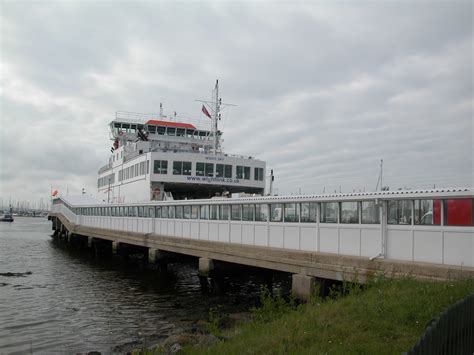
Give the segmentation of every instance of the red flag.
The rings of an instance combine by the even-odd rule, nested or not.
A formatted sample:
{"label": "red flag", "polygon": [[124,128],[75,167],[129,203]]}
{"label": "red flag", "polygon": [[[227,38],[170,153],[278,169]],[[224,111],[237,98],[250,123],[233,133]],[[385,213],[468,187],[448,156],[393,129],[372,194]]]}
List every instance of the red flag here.
{"label": "red flag", "polygon": [[202,107],[202,111],[207,117],[211,118],[211,115],[210,114],[204,105]]}
{"label": "red flag", "polygon": [[58,190],[54,190],[56,191],[52,192],[52,196],[56,196],[58,194]]}

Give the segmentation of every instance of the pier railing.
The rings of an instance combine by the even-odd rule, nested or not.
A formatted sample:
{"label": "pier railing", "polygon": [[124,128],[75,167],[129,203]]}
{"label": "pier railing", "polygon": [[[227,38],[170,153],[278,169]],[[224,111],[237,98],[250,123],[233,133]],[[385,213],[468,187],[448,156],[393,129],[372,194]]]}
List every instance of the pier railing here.
{"label": "pier railing", "polygon": [[458,354],[474,354],[474,293],[470,296],[450,306],[440,317],[440,318],[430,325],[420,339],[406,354],[410,355],[427,354],[437,354],[441,355]]}

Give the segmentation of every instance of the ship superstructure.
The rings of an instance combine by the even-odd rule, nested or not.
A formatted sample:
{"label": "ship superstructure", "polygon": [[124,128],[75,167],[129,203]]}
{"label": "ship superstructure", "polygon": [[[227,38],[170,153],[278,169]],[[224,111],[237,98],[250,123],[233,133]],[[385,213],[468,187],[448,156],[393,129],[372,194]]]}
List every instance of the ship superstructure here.
{"label": "ship superstructure", "polygon": [[170,117],[164,115],[160,104],[160,114],[145,114],[117,111],[115,119],[110,124],[110,136],[113,143],[108,164],[99,169],[98,190],[100,198],[106,202],[117,203],[159,200],[209,198],[216,196],[227,196],[237,193],[263,195],[265,187],[266,162],[254,158],[227,154],[222,151],[221,142],[222,133],[218,128],[222,103],[218,93],[218,82],[216,81],[214,102],[204,102],[203,112],[211,121],[210,127],[205,127],[201,124],[184,122],[177,118],[175,114]]}

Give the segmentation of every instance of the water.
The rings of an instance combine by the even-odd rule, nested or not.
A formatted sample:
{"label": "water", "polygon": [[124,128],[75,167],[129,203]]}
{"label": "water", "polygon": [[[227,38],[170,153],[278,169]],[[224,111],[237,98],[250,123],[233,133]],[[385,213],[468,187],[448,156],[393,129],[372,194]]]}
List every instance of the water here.
{"label": "water", "polygon": [[[0,353],[72,353],[94,351],[111,352],[151,345],[184,327],[192,328],[208,319],[209,309],[218,305],[226,312],[241,312],[247,310],[257,302],[263,279],[258,271],[245,271],[224,280],[225,294],[219,293],[200,285],[196,263],[171,264],[166,272],[148,270],[119,261],[101,260],[82,252],[78,253],[56,243],[51,238],[51,222],[41,218],[25,218],[17,217],[13,223],[0,223]],[[272,285],[282,290],[289,287],[284,277]]]}

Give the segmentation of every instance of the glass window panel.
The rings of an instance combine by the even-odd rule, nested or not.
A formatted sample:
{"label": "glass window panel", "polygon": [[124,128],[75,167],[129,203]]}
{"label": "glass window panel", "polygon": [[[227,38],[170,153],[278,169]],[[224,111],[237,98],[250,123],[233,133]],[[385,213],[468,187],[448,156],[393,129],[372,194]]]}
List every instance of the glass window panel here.
{"label": "glass window panel", "polygon": [[268,205],[266,204],[257,204],[255,207],[255,220],[258,221],[264,221],[264,222],[268,221]]}
{"label": "glass window panel", "polygon": [[219,219],[222,220],[228,220],[229,218],[229,212],[230,206],[228,205],[221,205],[220,208]]}
{"label": "glass window panel", "polygon": [[150,218],[154,218],[154,208],[152,207],[148,207],[149,212],[148,215]]}
{"label": "glass window panel", "polygon": [[210,208],[210,219],[215,220],[219,219],[218,218],[218,207],[220,206],[216,205],[211,205]]}
{"label": "glass window panel", "polygon": [[232,165],[224,165],[224,177],[227,178],[232,178]]}
{"label": "glass window panel", "polygon": [[441,219],[440,217],[441,213],[440,209],[441,207],[441,200],[414,200],[415,208],[415,221],[414,221],[416,225],[440,225]]}
{"label": "glass window panel", "polygon": [[180,161],[174,161],[173,164],[173,175],[182,175],[182,162]]}
{"label": "glass window panel", "polygon": [[148,218],[149,217],[148,212],[148,207],[143,207],[144,211],[144,213],[143,217]]}
{"label": "glass window panel", "polygon": [[183,175],[191,175],[192,168],[190,167],[192,166],[191,162],[183,162]]}
{"label": "glass window panel", "polygon": [[161,211],[161,218],[168,218],[168,206],[162,206]]}
{"label": "glass window panel", "polygon": [[191,217],[191,206],[184,206],[183,209],[183,213],[184,219],[190,219]]}
{"label": "glass window panel", "polygon": [[299,222],[299,209],[298,211],[299,204],[293,203],[288,203],[284,205],[284,221],[287,222]]}
{"label": "glass window panel", "polygon": [[271,204],[270,207],[270,211],[271,221],[274,222],[281,222],[283,218],[283,205],[281,204]]}
{"label": "glass window panel", "polygon": [[303,222],[316,222],[317,204],[312,202],[310,203],[301,203],[300,217],[300,221]]}
{"label": "glass window panel", "polygon": [[242,220],[247,221],[253,221],[254,219],[254,205],[246,204],[242,206]]}
{"label": "glass window panel", "polygon": [[244,174],[243,178],[249,180],[250,178],[250,167],[245,166],[244,169]]}
{"label": "glass window panel", "polygon": [[205,164],[201,162],[197,162],[196,165],[196,176],[204,176],[205,172]]}
{"label": "glass window panel", "polygon": [[413,205],[411,200],[399,200],[398,203],[398,224],[407,225],[411,225],[412,223],[412,207]]}
{"label": "glass window panel", "polygon": [[161,218],[161,206],[157,206],[155,209],[155,214],[156,218]]}
{"label": "glass window panel", "polygon": [[337,223],[338,221],[338,208],[339,204],[336,202],[325,202],[321,203],[321,215],[320,222],[323,223]]}
{"label": "glass window panel", "polygon": [[234,220],[241,220],[241,205],[231,205],[231,219]]}
{"label": "glass window panel", "polygon": [[168,209],[168,218],[175,218],[175,206],[169,206]]}
{"label": "glass window panel", "polygon": [[175,217],[178,219],[182,219],[183,217],[183,206],[176,206]]}
{"label": "glass window panel", "polygon": [[198,219],[199,217],[199,207],[198,205],[195,205],[191,206],[191,218],[194,219]]}
{"label": "glass window panel", "polygon": [[359,224],[359,203],[357,202],[341,202],[341,223]]}
{"label": "glass window panel", "polygon": [[207,205],[203,205],[201,206],[200,207],[200,218],[205,220],[209,219],[209,206]]}
{"label": "glass window panel", "polygon": [[243,166],[236,166],[236,178],[239,179],[243,178]]}
{"label": "glass window panel", "polygon": [[389,224],[398,224],[398,216],[397,205],[397,201],[388,201],[387,207],[388,211],[388,215],[387,222]]}
{"label": "glass window panel", "polygon": [[143,217],[143,206],[139,206],[138,209],[138,217]]}
{"label": "glass window panel", "polygon": [[212,177],[214,176],[214,164],[210,163],[206,163],[205,166],[205,176]]}
{"label": "glass window panel", "polygon": [[362,224],[379,224],[380,222],[380,214],[379,209],[375,201],[362,201],[361,205],[362,207],[362,211],[361,215],[362,219]]}
{"label": "glass window panel", "polygon": [[223,177],[224,175],[224,165],[222,164],[216,164],[216,177]]}

